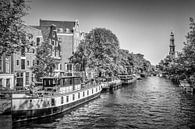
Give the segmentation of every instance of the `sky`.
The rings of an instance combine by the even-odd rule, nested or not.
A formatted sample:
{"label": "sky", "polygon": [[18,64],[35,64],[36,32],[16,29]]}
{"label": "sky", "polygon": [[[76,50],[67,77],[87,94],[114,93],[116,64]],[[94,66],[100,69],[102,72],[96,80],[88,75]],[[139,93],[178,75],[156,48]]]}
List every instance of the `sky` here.
{"label": "sky", "polygon": [[176,51],[181,51],[183,46],[183,42],[186,41],[185,36],[189,30],[189,17],[195,18],[195,0],[26,0],[31,9],[28,12],[29,14],[23,18],[27,25],[39,25],[39,20],[53,20],[70,21],[79,20],[80,30],[84,32],[88,32],[94,28],[98,27],[105,28],[110,30],[119,38],[120,48],[128,50],[130,52],[143,54],[145,58],[151,62],[154,65],[158,64],[169,52],[170,34],[172,30],[174,32],[175,38]]}

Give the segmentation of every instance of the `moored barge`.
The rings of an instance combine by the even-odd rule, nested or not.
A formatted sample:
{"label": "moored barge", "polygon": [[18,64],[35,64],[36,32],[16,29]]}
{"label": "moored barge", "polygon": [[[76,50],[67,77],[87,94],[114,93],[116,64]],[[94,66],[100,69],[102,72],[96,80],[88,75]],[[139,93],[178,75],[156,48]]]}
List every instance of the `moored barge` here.
{"label": "moored barge", "polygon": [[92,83],[82,84],[81,82],[81,78],[79,77],[62,77],[58,78],[52,77],[44,77],[43,80],[43,85],[42,90],[34,91],[30,94],[12,94],[12,108],[11,106],[12,120],[13,122],[17,122],[29,120],[37,119],[54,115],[58,114],[73,108],[77,106],[85,103],[89,101],[98,97],[99,96],[102,89],[101,85],[96,83]]}
{"label": "moored barge", "polygon": [[133,83],[137,80],[137,77],[133,75],[132,75],[123,74],[119,75],[120,80],[121,78],[122,85],[127,85]]}

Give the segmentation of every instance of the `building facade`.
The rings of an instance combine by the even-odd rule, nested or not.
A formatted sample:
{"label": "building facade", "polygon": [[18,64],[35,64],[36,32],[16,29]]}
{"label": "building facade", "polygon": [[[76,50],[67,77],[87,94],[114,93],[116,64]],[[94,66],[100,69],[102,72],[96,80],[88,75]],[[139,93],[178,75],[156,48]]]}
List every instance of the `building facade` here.
{"label": "building facade", "polygon": [[43,40],[42,34],[40,30],[32,27],[30,26],[24,26],[24,30],[28,33],[32,35],[28,37],[27,37],[29,42],[26,45],[29,47],[22,47],[21,51],[17,52],[18,53],[13,54],[13,70],[15,77],[15,89],[19,90],[24,89],[29,86],[30,86],[31,82],[35,81],[34,80],[34,76],[31,69],[30,69],[36,62],[36,48],[41,45],[41,44]]}
{"label": "building facade", "polygon": [[[59,61],[56,65],[55,71],[54,71],[56,76],[61,75],[69,75],[73,74],[74,68],[74,66],[70,63],[69,59],[76,50],[79,44],[81,39],[78,20],[74,21],[58,21],[44,20],[40,20],[40,24],[39,28],[40,28],[43,34],[44,40],[49,40],[50,43],[53,42],[52,45],[54,44],[58,45],[54,47],[57,47],[59,54]],[[53,30],[52,28],[53,25]],[[53,38],[52,36],[53,34]]]}
{"label": "building facade", "polygon": [[8,89],[14,89],[15,80],[14,80],[13,65],[13,56],[8,56],[2,55],[0,58],[0,90],[6,89],[10,90]]}
{"label": "building facade", "polygon": [[[32,82],[36,81],[35,78],[34,74],[32,72],[31,67],[37,63],[36,56],[36,51],[37,47],[41,45],[42,42],[48,42],[51,46],[52,57],[56,60],[56,64],[54,72],[54,76],[65,75],[73,75],[74,69],[74,68],[73,64],[71,64],[69,59],[73,54],[76,50],[79,44],[82,37],[79,28],[79,24],[78,20],[72,21],[58,21],[44,20],[40,20],[40,25],[38,26],[30,26],[24,25],[23,28],[26,32],[26,33],[31,35],[32,36],[27,36],[28,40],[28,41],[25,46],[23,46],[21,50],[8,57],[4,56],[4,55],[0,57],[0,89],[13,89],[20,90],[25,89],[30,86]],[[24,47],[27,46],[29,47]]]}

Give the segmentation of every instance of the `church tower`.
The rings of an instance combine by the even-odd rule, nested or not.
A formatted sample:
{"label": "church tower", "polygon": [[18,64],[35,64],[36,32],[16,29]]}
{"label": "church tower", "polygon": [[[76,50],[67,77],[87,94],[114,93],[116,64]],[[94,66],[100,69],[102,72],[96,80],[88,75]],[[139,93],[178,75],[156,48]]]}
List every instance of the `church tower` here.
{"label": "church tower", "polygon": [[170,39],[170,47],[169,45],[170,49],[169,54],[171,58],[175,58],[175,47],[174,40],[174,36],[173,32],[171,32]]}

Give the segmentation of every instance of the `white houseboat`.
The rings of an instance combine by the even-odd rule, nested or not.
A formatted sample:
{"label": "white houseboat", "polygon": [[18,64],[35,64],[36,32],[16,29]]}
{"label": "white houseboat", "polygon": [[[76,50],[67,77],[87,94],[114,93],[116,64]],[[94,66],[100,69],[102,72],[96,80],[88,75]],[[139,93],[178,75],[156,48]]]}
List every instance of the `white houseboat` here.
{"label": "white houseboat", "polygon": [[137,77],[133,75],[122,74],[120,75],[119,76],[120,80],[121,78],[122,85],[127,85],[132,83],[136,81],[137,79]]}
{"label": "white houseboat", "polygon": [[12,121],[15,122],[23,121],[41,118],[61,113],[70,109],[77,106],[87,102],[98,97],[99,96],[102,89],[101,85],[99,84],[92,83],[84,84],[81,83],[81,78],[79,77],[62,77],[58,78],[50,77],[44,77],[43,80],[43,89],[30,94],[12,94],[12,105],[11,109],[12,117]]}

